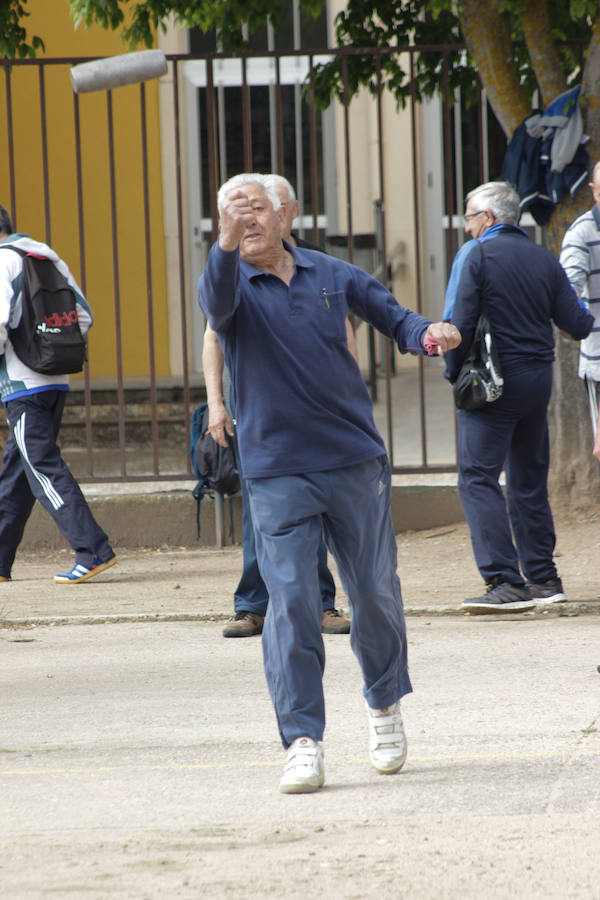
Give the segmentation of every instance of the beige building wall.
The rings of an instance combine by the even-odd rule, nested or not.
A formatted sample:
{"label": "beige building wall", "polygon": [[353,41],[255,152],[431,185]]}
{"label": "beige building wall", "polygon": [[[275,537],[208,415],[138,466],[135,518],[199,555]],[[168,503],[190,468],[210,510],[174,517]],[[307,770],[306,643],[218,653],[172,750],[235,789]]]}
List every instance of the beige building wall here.
{"label": "beige building wall", "polygon": [[417,309],[417,265],[414,220],[415,195],[414,188],[414,173],[412,155],[412,133],[410,109],[397,109],[395,100],[389,92],[382,97],[383,117],[383,156],[385,200],[385,212],[387,231],[387,257],[393,274],[392,291],[402,304],[412,309]]}
{"label": "beige building wall", "polygon": [[[393,288],[401,301],[412,308],[416,307],[413,168],[411,154],[412,131],[410,109],[397,108],[395,98],[385,90],[382,95],[383,151],[383,182],[387,231],[387,253],[394,272]],[[353,229],[355,233],[373,232],[375,225],[373,198],[380,197],[379,145],[377,99],[365,89],[361,90],[351,102],[349,112],[349,129],[353,218]],[[345,146],[346,134],[343,108],[336,103],[335,122],[338,194],[338,216],[340,231],[347,228],[346,150]],[[346,7],[344,0],[330,0],[330,47],[334,44],[334,19],[338,12]],[[404,68],[409,66],[406,58]]]}
{"label": "beige building wall", "polygon": [[[413,177],[411,112],[409,108],[397,108],[395,98],[388,92],[383,92],[381,102],[384,215],[386,228],[386,248],[387,260],[392,272],[392,291],[402,304],[412,309],[418,309],[417,286],[417,265],[414,219],[415,195]],[[381,198],[379,135],[377,100],[367,89],[362,89],[350,103],[347,129],[350,148],[352,209],[352,229],[355,234],[372,233],[376,230],[373,198]],[[346,128],[343,108],[337,103],[334,111],[338,200],[337,214],[340,232],[348,231],[346,151]],[[341,0],[331,0],[330,5],[330,46],[334,45],[333,24],[335,16],[346,4]],[[358,335],[361,364],[367,357],[365,329],[360,329]],[[417,106],[416,119],[418,124],[419,110]]]}

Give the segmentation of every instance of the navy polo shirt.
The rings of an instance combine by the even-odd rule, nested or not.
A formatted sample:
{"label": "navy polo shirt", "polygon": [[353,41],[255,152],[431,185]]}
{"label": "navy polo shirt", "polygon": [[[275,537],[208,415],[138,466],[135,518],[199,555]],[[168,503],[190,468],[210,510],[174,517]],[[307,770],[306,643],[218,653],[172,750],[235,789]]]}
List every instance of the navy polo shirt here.
{"label": "navy polo shirt", "polygon": [[430,320],[402,307],[379,281],[353,265],[319,252],[284,245],[294,255],[295,269],[290,285],[240,259],[239,251],[227,252],[214,244],[198,286],[200,305],[220,339],[232,378],[238,442],[243,473],[247,479],[324,471],[360,463],[385,453],[385,447],[373,421],[371,400],[357,364],[348,350],[345,323],[348,310],[373,325],[383,334],[395,340],[402,352],[423,353],[422,341]]}

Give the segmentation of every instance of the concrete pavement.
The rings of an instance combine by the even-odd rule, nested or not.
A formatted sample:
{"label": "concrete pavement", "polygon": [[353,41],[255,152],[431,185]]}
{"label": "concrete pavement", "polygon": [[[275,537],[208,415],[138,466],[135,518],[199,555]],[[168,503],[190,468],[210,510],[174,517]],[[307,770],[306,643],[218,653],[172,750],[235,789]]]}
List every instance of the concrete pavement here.
{"label": "concrete pavement", "polygon": [[[399,565],[407,615],[410,666],[415,691],[403,704],[409,747],[408,764],[399,776],[381,777],[370,767],[359,671],[346,636],[326,636],[326,786],[315,795],[283,796],[278,792],[283,756],[262,670],[260,639],[224,640],[220,634],[241,569],[241,548],[201,546],[117,547],[119,565],[82,585],[55,585],[51,577],[71,564],[71,552],[52,548],[19,551],[12,582],[0,585],[0,894],[7,900],[92,898],[128,900],[329,896],[355,900],[521,898],[600,900],[600,615],[600,591],[591,560],[598,543],[594,515],[558,521],[558,562],[570,601],[553,609],[509,616],[464,617],[461,599],[482,590],[464,522],[397,534]],[[347,603],[338,582],[338,606]]]}
{"label": "concrete pavement", "polygon": [[5,900],[106,898],[122,900],[319,897],[437,900],[441,898],[528,898],[594,900],[600,896],[600,695],[600,618],[596,616],[502,619],[423,616],[408,619],[409,653],[414,691],[402,704],[410,749],[406,766],[398,776],[378,776],[367,760],[367,730],[358,669],[345,636],[326,636],[327,665],[325,682],[328,722],[325,739],[326,785],[316,795],[288,796],[277,792],[283,757],[262,671],[260,639],[223,640],[218,622],[125,623],[102,626],[13,628],[0,630],[1,725],[0,756],[0,885]]}

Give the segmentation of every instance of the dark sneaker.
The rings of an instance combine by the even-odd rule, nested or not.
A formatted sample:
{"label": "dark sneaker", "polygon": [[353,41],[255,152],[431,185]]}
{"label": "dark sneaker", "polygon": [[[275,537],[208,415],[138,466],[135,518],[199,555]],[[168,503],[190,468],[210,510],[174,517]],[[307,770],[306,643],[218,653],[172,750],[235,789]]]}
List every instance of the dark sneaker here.
{"label": "dark sneaker", "polygon": [[224,637],[231,638],[242,638],[261,634],[263,629],[264,617],[244,610],[238,612],[229,620],[222,633]]}
{"label": "dark sneaker", "polygon": [[520,587],[506,582],[495,585],[489,585],[485,596],[465,599],[462,606],[469,612],[479,613],[508,612],[519,612],[534,608],[537,603],[532,598],[526,586]]}
{"label": "dark sneaker", "polygon": [[563,586],[560,577],[540,584],[528,582],[526,586],[529,592],[530,597],[535,600],[537,605],[547,605],[555,603],[565,602],[567,599],[563,590]]}
{"label": "dark sneaker", "polygon": [[334,608],[324,610],[322,617],[321,630],[322,634],[349,634],[351,622],[349,618],[345,617],[341,612]]}

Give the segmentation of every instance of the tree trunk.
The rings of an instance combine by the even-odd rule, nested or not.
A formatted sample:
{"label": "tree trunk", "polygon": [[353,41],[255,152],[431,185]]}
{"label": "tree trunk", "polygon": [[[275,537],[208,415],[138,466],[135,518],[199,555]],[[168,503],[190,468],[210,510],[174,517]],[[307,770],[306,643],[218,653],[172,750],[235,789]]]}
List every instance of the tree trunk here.
{"label": "tree trunk", "polygon": [[[598,464],[592,454],[593,436],[585,384],[578,376],[579,343],[562,337],[557,332],[553,392],[549,410],[551,461],[549,484],[553,500],[571,508],[580,508],[597,504],[600,499],[600,479],[598,475]],[[581,189],[576,198],[570,198],[556,208],[545,234],[545,244],[555,255],[559,256],[562,239],[566,230],[574,219],[593,204],[589,190]]]}
{"label": "tree trunk", "polygon": [[[554,388],[549,413],[551,452],[550,489],[554,500],[576,507],[596,504],[600,498],[600,481],[597,463],[591,453],[593,441],[588,404],[584,384],[577,376],[579,343],[557,336]],[[464,0],[461,27],[463,37],[478,69],[482,82],[495,113],[508,137],[529,114],[531,107],[519,83],[512,55],[507,17],[499,12],[499,0],[484,4],[477,0]],[[532,0],[525,9],[523,24],[531,57],[546,103],[566,88],[554,49],[547,57],[550,33],[544,24],[547,11],[545,6],[540,10],[539,0]],[[600,15],[595,23],[583,75],[582,105],[585,119],[585,130],[591,137],[588,148],[593,166],[595,148],[600,148],[600,100],[597,89],[600,78]],[[592,197],[582,188],[576,198],[568,198],[557,206],[544,236],[546,245],[558,258],[564,233],[574,219],[592,205]],[[555,65],[559,75],[553,74],[550,69]]]}
{"label": "tree trunk", "polygon": [[[574,507],[596,505],[600,499],[600,481],[597,462],[592,455],[593,437],[588,403],[584,383],[577,375],[579,344],[558,337],[553,392],[549,415],[551,439],[551,462],[550,485],[553,496]],[[584,116],[584,131],[591,138],[586,145],[590,158],[589,172],[597,160],[600,146],[600,99],[596,93],[600,74],[600,16],[594,25],[583,73],[581,103]],[[545,241],[547,246],[555,255],[559,255],[562,239],[566,230],[575,218],[593,205],[593,199],[589,190],[582,188],[574,199],[570,197],[557,207],[546,230]]]}

